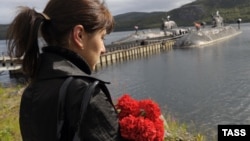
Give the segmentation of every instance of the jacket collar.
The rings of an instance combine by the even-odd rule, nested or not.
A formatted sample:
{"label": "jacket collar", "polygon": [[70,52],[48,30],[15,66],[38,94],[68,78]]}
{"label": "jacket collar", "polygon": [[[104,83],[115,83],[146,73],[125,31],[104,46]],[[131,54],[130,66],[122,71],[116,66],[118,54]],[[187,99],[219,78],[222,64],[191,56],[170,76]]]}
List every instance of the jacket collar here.
{"label": "jacket collar", "polygon": [[42,49],[43,53],[40,55],[40,59],[38,75],[38,79],[48,79],[58,77],[77,76],[88,76],[92,73],[91,72],[90,68],[84,59],[76,53],[72,51],[65,48],[53,46],[48,46],[50,47],[43,47]]}

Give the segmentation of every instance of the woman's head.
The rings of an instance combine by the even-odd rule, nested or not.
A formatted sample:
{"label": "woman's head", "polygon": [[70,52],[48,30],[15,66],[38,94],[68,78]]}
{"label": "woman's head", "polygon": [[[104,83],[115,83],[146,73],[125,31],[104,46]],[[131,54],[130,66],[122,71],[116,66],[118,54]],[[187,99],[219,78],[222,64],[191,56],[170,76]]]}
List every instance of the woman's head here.
{"label": "woman's head", "polygon": [[[39,56],[39,52],[37,38],[39,27],[41,30],[42,36],[48,45],[59,46],[63,47],[68,48],[78,53],[83,57],[89,57],[86,52],[88,50],[81,48],[81,44],[88,44],[87,39],[81,40],[81,37],[88,37],[88,41],[97,34],[100,33],[109,33],[113,30],[114,22],[113,17],[105,6],[104,2],[100,2],[99,0],[50,0],[44,9],[43,14],[39,13],[32,9],[26,7],[22,8],[20,12],[11,24],[9,30],[8,34],[9,42],[9,47],[10,55],[18,57],[24,56],[23,63],[23,69],[29,76],[33,77],[36,71],[37,61]],[[86,59],[87,63],[90,63],[90,59]],[[89,64],[91,68],[93,68],[92,64]],[[104,46],[102,45],[99,47],[104,48]],[[104,49],[100,49],[102,53]],[[84,45],[86,49],[86,47],[88,46]],[[84,50],[81,52],[79,51]]]}
{"label": "woman's head", "polygon": [[60,44],[64,43],[62,46],[64,46],[66,39],[68,39],[68,36],[71,31],[75,25],[83,25],[85,32],[89,33],[93,33],[97,31],[97,30],[101,30],[106,29],[109,34],[113,28],[114,23],[113,18],[109,11],[105,6],[103,2],[101,2],[98,0],[50,0],[46,7],[45,8],[43,13],[44,13],[49,16],[51,20],[45,23],[42,27],[42,33],[46,41],[50,44]]}
{"label": "woman's head", "polygon": [[54,44],[66,47],[76,52],[84,58],[92,70],[94,69],[97,62],[99,58],[101,53],[105,51],[105,48],[102,40],[106,34],[106,33],[110,33],[113,28],[114,24],[113,17],[103,3],[98,0],[51,0],[47,5],[43,13],[44,13],[50,17],[50,21],[45,23],[42,27],[42,34],[47,43]]}

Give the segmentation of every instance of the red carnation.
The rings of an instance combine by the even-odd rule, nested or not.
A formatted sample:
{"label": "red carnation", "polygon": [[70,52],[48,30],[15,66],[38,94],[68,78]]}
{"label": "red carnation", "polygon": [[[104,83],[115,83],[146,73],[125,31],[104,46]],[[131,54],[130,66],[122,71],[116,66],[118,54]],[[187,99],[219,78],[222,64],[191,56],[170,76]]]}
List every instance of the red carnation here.
{"label": "red carnation", "polygon": [[151,119],[149,120],[154,120],[158,118],[159,118],[159,117],[161,114],[160,109],[157,103],[153,102],[152,100],[146,99],[147,100],[143,100],[139,101],[139,108],[145,112],[145,116],[144,114],[145,117]]}
{"label": "red carnation", "polygon": [[162,141],[164,136],[165,131],[164,127],[164,123],[162,119],[161,118],[157,118],[154,122],[155,127],[157,130],[156,137],[154,141]]}
{"label": "red carnation", "polygon": [[120,127],[121,135],[125,138],[134,141],[154,141],[156,137],[157,134],[155,133],[157,132],[153,122],[149,120],[142,117],[135,117],[131,115],[125,117],[118,123],[120,123]]}
{"label": "red carnation", "polygon": [[123,137],[127,139],[135,139],[136,137],[136,135],[134,133],[135,127],[137,124],[137,118],[131,115],[130,115],[126,117],[125,117],[119,121],[121,134],[122,136]]}
{"label": "red carnation", "polygon": [[118,101],[116,107],[119,112],[119,120],[121,135],[126,139],[130,141],[162,141],[164,136],[164,123],[162,119],[160,118],[161,114],[160,108],[159,108],[158,104],[154,102],[155,101],[149,99],[138,101],[132,98],[127,94],[124,94]]}
{"label": "red carnation", "polygon": [[119,100],[118,98],[118,104],[116,106],[117,110],[118,108],[119,114],[119,118],[121,119],[126,116],[130,115],[137,116],[139,113],[139,105],[137,101],[129,96],[128,94],[124,94]]}

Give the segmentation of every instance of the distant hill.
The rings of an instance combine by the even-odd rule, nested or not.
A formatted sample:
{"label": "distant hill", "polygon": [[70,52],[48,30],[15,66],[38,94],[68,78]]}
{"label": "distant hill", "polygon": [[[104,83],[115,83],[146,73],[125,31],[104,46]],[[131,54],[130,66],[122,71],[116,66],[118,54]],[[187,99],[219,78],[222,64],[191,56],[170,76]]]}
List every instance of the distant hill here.
{"label": "distant hill", "polygon": [[[134,30],[134,26],[139,26],[139,29],[160,28],[161,24],[161,19],[169,15],[171,20],[174,20],[178,26],[192,26],[194,21],[203,21],[210,25],[211,21],[211,15],[215,14],[217,10],[218,10],[223,18],[225,23],[235,23],[239,17],[245,22],[250,22],[250,0],[197,0],[193,2],[167,12],[153,12],[149,13],[143,12],[131,12],[114,16],[116,22],[115,31],[119,31]],[[8,25],[0,25],[0,39],[4,39],[6,35],[6,32]]]}
{"label": "distant hill", "polygon": [[164,17],[166,17],[166,13],[164,12],[154,12],[150,13],[138,12],[131,12],[129,13],[123,14],[115,16],[114,16],[116,23],[115,29],[120,31],[121,30],[133,30],[135,25],[139,26],[139,28],[145,29],[153,27],[159,27],[159,26],[161,23],[161,19]]}
{"label": "distant hill", "polygon": [[115,16],[116,24],[115,31],[128,30],[133,30],[135,25],[139,26],[140,29],[155,28],[160,28],[161,23],[161,19],[164,18],[168,15],[170,15],[170,19],[175,20],[178,26],[192,26],[194,21],[203,21],[210,25],[211,21],[211,15],[215,14],[217,10],[218,10],[223,18],[225,23],[235,23],[239,17],[245,22],[250,22],[250,0],[197,0],[193,2],[167,12],[160,12],[144,13],[140,12],[140,13],[136,12],[128,13]]}

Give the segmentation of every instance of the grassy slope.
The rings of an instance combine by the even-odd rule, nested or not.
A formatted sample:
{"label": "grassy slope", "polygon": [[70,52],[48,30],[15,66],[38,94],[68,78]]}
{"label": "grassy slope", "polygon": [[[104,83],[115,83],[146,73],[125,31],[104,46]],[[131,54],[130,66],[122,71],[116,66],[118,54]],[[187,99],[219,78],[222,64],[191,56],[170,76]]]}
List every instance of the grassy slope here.
{"label": "grassy slope", "polygon": [[4,88],[0,87],[0,141],[21,141],[21,139],[18,121],[19,116],[19,107],[21,95],[20,93],[21,87],[9,88]]}

